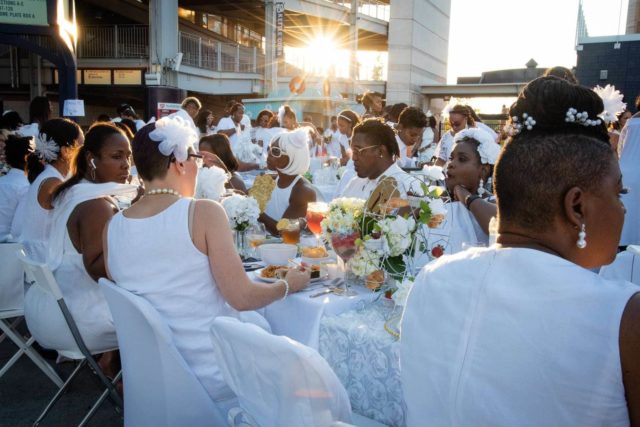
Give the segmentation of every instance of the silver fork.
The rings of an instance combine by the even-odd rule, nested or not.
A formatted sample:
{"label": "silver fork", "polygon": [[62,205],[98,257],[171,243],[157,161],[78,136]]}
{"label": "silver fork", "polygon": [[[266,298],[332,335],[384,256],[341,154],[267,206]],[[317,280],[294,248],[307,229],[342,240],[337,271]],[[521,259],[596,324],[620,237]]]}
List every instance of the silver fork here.
{"label": "silver fork", "polygon": [[344,282],[340,279],[337,283],[336,281],[336,286],[333,286],[318,293],[311,295],[310,294],[310,298],[314,298],[318,297],[332,293],[338,295],[344,292],[344,289],[340,287]]}
{"label": "silver fork", "polygon": [[329,281],[330,280],[325,280],[312,284],[306,288],[300,291],[301,292],[306,292],[317,291],[318,289],[335,287],[339,283],[341,279],[340,278],[336,278]]}

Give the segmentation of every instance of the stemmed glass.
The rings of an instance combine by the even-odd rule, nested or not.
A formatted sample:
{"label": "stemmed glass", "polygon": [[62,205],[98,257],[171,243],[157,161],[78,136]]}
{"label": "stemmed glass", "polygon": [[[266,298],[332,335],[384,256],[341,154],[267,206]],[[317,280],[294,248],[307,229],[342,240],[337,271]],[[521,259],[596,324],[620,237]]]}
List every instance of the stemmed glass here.
{"label": "stemmed glass", "polygon": [[346,233],[331,233],[331,244],[336,254],[340,257],[343,262],[345,275],[344,277],[345,285],[345,291],[340,295],[347,296],[353,296],[357,295],[354,291],[349,288],[354,278],[348,262],[356,254],[357,248],[356,241],[361,237],[359,231],[354,230]]}
{"label": "stemmed glass", "polygon": [[262,223],[258,223],[253,225],[246,230],[246,237],[249,248],[248,255],[253,258],[257,258],[257,247],[263,243],[266,239],[267,235],[265,227]]}
{"label": "stemmed glass", "polygon": [[306,218],[307,226],[311,232],[315,235],[317,242],[317,246],[322,246],[320,238],[322,232],[321,221],[325,218],[329,211],[329,207],[326,203],[322,202],[309,202],[307,209]]}

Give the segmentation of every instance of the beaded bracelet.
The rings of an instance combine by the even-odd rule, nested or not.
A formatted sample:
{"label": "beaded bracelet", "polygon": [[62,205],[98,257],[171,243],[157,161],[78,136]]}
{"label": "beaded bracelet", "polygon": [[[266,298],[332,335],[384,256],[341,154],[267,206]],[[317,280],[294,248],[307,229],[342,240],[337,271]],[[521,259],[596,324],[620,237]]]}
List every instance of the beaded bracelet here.
{"label": "beaded bracelet", "polygon": [[467,209],[470,210],[470,207],[473,202],[478,199],[481,199],[482,197],[478,195],[469,194],[465,199],[464,203]]}
{"label": "beaded bracelet", "polygon": [[286,299],[289,293],[290,287],[288,281],[284,279],[280,279],[280,281],[284,283],[285,287],[285,292],[283,298],[282,296],[282,300]]}

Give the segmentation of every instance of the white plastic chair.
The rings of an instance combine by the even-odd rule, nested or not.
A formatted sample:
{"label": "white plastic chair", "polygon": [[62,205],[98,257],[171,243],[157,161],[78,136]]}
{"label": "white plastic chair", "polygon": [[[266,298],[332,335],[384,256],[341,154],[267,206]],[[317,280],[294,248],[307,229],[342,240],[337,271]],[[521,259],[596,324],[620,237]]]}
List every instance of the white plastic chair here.
{"label": "white plastic chair", "polygon": [[245,323],[231,317],[217,317],[210,328],[217,360],[226,382],[237,395],[241,410],[229,411],[229,424],[233,426],[246,425],[265,427],[288,426],[302,426],[325,427],[353,422],[357,426],[383,426],[380,423],[352,413],[347,392],[326,361],[313,349],[283,336],[271,335],[253,324]]}
{"label": "white plastic chair", "polygon": [[105,279],[100,279],[100,284],[113,316],[116,327],[124,375],[125,417],[125,426],[152,426],[156,427],[185,426],[224,426],[226,423],[221,406],[228,402],[214,402],[178,351],[173,341],[172,334],[168,326],[155,309],[148,301],[125,290]]}
{"label": "white plastic chair", "polygon": [[54,369],[32,346],[36,339],[32,335],[27,341],[15,329],[23,319],[24,313],[24,270],[17,256],[17,252],[24,248],[20,243],[0,243],[0,329],[2,333],[0,337],[0,343],[6,336],[18,346],[18,350],[0,370],[0,378],[17,362],[22,355],[27,355],[58,387],[62,387],[63,381]]}
{"label": "white plastic chair", "polygon": [[[34,426],[38,425],[65,391],[77,374],[84,366],[88,365],[98,378],[105,389],[99,398],[79,424],[81,426],[86,424],[108,396],[118,413],[123,406],[123,402],[116,390],[114,385],[120,378],[121,372],[112,380],[106,377],[92,355],[106,351],[102,349],[94,351],[87,348],[67,305],[52,272],[46,265],[29,259],[23,251],[19,251],[17,255],[24,269],[27,281],[33,286],[37,286],[40,291],[52,300],[50,306],[57,306],[60,310],[52,312],[50,323],[29,323],[29,306],[25,310],[26,321],[30,331],[39,343],[39,337],[55,336],[61,337],[58,348],[52,348],[51,340],[47,340],[47,347],[57,351],[60,355],[78,362],[76,367],[36,420]],[[68,344],[71,339],[73,345]]]}

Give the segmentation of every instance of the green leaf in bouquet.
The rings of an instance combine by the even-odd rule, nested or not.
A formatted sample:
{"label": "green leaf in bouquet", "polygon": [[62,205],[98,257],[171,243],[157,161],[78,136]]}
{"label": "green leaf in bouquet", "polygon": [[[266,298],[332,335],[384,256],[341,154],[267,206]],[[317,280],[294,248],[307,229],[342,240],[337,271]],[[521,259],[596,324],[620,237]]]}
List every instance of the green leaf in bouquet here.
{"label": "green leaf in bouquet", "polygon": [[384,260],[383,265],[384,270],[392,277],[397,280],[401,280],[404,275],[406,271],[406,266],[402,255],[392,257],[388,257]]}
{"label": "green leaf in bouquet", "polygon": [[432,213],[429,204],[425,201],[421,201],[420,203],[420,207],[419,222],[423,224],[427,224],[430,220],[432,216]]}

